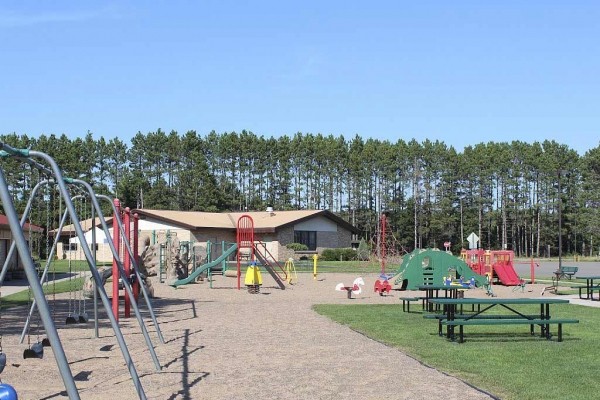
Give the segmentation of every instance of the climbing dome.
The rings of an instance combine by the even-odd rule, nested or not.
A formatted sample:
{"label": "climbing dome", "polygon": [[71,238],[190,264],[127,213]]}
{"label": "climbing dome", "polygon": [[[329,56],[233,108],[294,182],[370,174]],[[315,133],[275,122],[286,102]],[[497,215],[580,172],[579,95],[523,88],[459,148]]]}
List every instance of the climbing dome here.
{"label": "climbing dome", "polygon": [[426,285],[435,284],[439,285],[444,284],[444,278],[449,276],[453,279],[459,279],[462,277],[465,282],[474,277],[477,286],[480,287],[486,284],[486,278],[473,272],[464,261],[448,253],[435,249],[417,249],[404,257],[400,267],[397,271],[397,275],[394,283],[399,286],[404,290],[417,290],[419,286]]}

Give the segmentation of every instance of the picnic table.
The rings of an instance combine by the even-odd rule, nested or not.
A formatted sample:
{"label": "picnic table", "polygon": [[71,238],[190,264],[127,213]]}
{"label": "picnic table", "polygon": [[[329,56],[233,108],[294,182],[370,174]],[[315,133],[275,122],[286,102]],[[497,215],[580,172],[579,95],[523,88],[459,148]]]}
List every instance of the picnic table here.
{"label": "picnic table", "polygon": [[[562,341],[562,324],[579,322],[578,320],[565,318],[551,318],[550,304],[569,304],[569,299],[549,298],[520,298],[514,299],[500,298],[438,298],[429,300],[431,304],[445,307],[445,315],[441,315],[439,319],[440,328],[439,334],[442,326],[446,326],[446,338],[455,340],[455,327],[459,326],[459,343],[464,341],[463,326],[480,325],[530,325],[531,334],[534,334],[534,325],[539,325],[541,329],[541,336],[550,339],[550,324],[558,324],[558,341]],[[539,314],[529,315],[517,310],[517,306],[524,306],[527,305],[539,305]],[[470,314],[457,313],[464,305],[479,306],[479,310]],[[486,312],[495,307],[500,307],[510,312],[507,314],[494,314]]]}
{"label": "picnic table", "polygon": [[[599,301],[600,299],[600,284],[594,285],[594,280],[600,280],[600,275],[580,276],[576,276],[577,279],[586,279],[586,285],[578,287],[579,291],[579,299],[585,299],[594,300],[593,295],[594,290],[599,292]],[[582,290],[585,289],[586,293],[586,297],[583,297]]]}
{"label": "picnic table", "polygon": [[458,298],[459,291],[463,291],[469,288],[459,285],[433,285],[424,285],[418,286],[418,290],[424,291],[426,295],[422,297],[423,303],[423,308],[430,312],[434,311],[434,305],[429,301],[433,299],[446,298]]}

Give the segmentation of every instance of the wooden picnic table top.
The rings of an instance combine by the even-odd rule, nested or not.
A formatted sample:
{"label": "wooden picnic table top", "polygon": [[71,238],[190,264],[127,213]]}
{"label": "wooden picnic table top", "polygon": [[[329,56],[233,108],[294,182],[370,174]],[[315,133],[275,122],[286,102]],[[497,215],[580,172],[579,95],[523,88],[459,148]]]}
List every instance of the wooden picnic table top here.
{"label": "wooden picnic table top", "polygon": [[507,305],[532,304],[562,304],[569,303],[569,299],[563,299],[549,297],[545,298],[474,298],[460,298],[456,299],[448,298],[441,298],[428,300],[432,303],[444,305],[452,304],[459,305],[464,304],[479,304],[483,305],[487,304],[492,305],[499,305],[503,304]]}

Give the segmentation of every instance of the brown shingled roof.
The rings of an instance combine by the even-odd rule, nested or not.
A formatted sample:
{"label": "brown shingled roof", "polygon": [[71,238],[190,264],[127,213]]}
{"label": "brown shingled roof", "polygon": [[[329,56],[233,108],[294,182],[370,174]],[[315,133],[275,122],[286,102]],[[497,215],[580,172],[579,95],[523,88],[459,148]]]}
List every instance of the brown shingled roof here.
{"label": "brown shingled roof", "polygon": [[223,213],[215,213],[184,211],[158,210],[147,209],[137,209],[133,211],[139,214],[141,218],[146,216],[169,222],[186,227],[190,229],[209,228],[226,229],[235,230],[239,218],[243,215],[248,215],[253,218],[255,230],[259,232],[272,232],[279,228],[293,223],[297,223],[315,216],[321,215],[331,220],[353,232],[358,232],[357,229],[346,221],[327,210],[298,210],[266,212],[245,212]]}
{"label": "brown shingled roof", "polygon": [[[37,233],[40,233],[44,231],[44,228],[33,224],[30,224],[26,222],[24,225],[23,230],[28,231],[30,230]],[[0,213],[0,228],[10,229],[8,219],[6,215],[1,215]]]}

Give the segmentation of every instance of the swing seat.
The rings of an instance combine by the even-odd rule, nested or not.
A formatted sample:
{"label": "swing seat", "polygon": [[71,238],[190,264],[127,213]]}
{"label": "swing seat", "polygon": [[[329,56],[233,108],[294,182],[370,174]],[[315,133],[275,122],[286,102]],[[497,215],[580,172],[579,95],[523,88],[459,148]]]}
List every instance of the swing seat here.
{"label": "swing seat", "polygon": [[5,368],[7,362],[7,358],[5,353],[0,353],[0,373],[2,373]]}
{"label": "swing seat", "polygon": [[42,342],[43,347],[51,347],[51,344],[48,338],[43,338],[41,344]]}
{"label": "swing seat", "polygon": [[3,383],[0,383],[0,399],[5,400],[16,400],[18,399],[18,395],[16,391],[11,385]]}
{"label": "swing seat", "polygon": [[75,324],[79,322],[79,315],[74,313],[70,313],[66,319],[65,323],[68,324]]}
{"label": "swing seat", "polygon": [[33,358],[43,359],[43,354],[44,352],[42,342],[35,342],[29,349],[25,349],[23,355],[23,359]]}
{"label": "swing seat", "polygon": [[89,318],[86,312],[79,314],[78,318],[78,322],[81,323],[87,323],[89,319]]}

